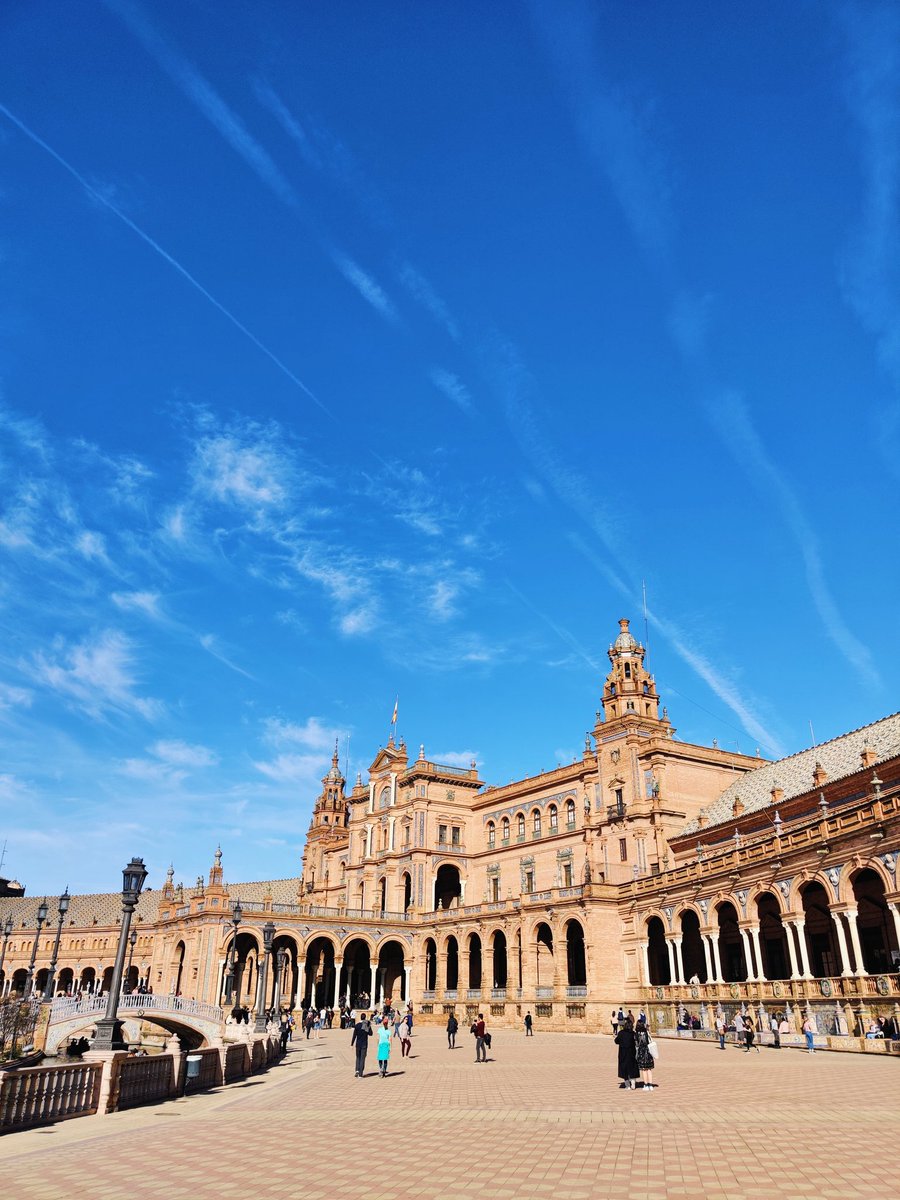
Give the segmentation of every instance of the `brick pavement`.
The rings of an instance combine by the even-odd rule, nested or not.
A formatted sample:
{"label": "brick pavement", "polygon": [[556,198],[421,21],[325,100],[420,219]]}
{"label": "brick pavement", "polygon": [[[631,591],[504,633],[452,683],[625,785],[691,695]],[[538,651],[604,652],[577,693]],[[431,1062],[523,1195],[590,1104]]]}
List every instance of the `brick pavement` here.
{"label": "brick pavement", "polygon": [[886,1058],[764,1049],[760,1055],[707,1045],[664,1042],[653,1093],[617,1089],[615,1047],[609,1037],[500,1032],[487,1065],[475,1065],[472,1038],[461,1033],[453,1053],[438,1030],[420,1029],[414,1039],[414,1056],[405,1062],[393,1055],[389,1078],[381,1080],[370,1052],[367,1078],[355,1080],[348,1033],[330,1031],[321,1042],[295,1042],[285,1064],[245,1085],[151,1108],[6,1136],[0,1143],[0,1179],[17,1200],[52,1200],[89,1195],[92,1200],[157,1200],[301,1197],[305,1200],[469,1200],[482,1195],[513,1200],[657,1200],[744,1200],[783,1197],[890,1197],[899,1193],[892,1147],[900,1130],[900,1063]]}

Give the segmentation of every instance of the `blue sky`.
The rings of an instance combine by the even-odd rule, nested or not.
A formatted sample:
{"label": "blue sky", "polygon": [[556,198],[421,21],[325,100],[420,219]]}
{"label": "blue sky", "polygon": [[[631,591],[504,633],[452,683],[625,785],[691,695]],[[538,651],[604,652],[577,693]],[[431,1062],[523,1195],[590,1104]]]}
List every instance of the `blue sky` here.
{"label": "blue sky", "polygon": [[219,840],[231,880],[295,875],[308,816],[336,736],[354,778],[385,740],[396,695],[406,742],[449,764],[476,758],[489,783],[548,769],[582,751],[620,615],[642,632],[642,579],[648,594],[651,665],[680,737],[780,755],[866,723],[898,707],[896,500],[900,475],[900,16],[895,5],[656,3],[254,3],[11,0],[0,14],[5,60],[0,102],[0,615],[0,837],[8,840],[5,869],[35,892],[116,888],[124,861],[142,853],[157,887],[170,860],[187,882],[206,870]]}

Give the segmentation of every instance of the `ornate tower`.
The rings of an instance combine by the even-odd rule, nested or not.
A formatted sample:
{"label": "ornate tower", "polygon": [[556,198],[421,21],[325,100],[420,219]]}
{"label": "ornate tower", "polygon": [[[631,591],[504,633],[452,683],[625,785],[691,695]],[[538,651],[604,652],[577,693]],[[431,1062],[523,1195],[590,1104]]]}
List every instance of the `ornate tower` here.
{"label": "ornate tower", "polygon": [[653,676],[644,669],[645,648],[637,642],[629,630],[629,619],[622,618],[619,622],[620,632],[608,651],[611,667],[605,681],[602,697],[603,710],[605,723],[659,721],[659,700]]}
{"label": "ornate tower", "polygon": [[[345,780],[339,766],[338,743],[336,739],[331,768],[322,780],[322,791],[315,801],[304,851],[302,872],[305,892],[327,891],[329,885],[329,874],[327,852],[345,847],[349,839],[348,823],[348,808],[345,793]],[[331,887],[335,886],[338,880],[331,880]]]}

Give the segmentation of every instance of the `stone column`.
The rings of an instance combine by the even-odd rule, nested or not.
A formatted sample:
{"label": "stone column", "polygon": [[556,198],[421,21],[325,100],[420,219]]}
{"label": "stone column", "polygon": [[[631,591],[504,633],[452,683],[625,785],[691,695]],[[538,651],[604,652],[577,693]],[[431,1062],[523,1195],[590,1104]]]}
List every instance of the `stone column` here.
{"label": "stone column", "polygon": [[887,906],[893,919],[898,945],[900,947],[900,905],[895,901],[890,901]]}
{"label": "stone column", "polygon": [[866,974],[863,953],[860,941],[857,920],[859,911],[854,907],[845,909],[845,914],[848,920],[851,941],[856,965],[855,973],[858,977]]}
{"label": "stone column", "polygon": [[377,963],[371,965],[370,998],[369,1007],[374,1010],[376,1003],[377,977]]}
{"label": "stone column", "polygon": [[805,934],[805,918],[797,918],[793,923],[796,930],[802,969],[802,978],[807,979],[812,979],[813,977],[810,966]]}
{"label": "stone column", "polygon": [[682,984],[686,982],[684,975],[684,964],[682,952],[682,936],[677,936],[673,938],[674,952],[674,957],[676,965],[677,976],[675,981]]}
{"label": "stone column", "polygon": [[673,984],[677,983],[677,971],[674,953],[674,947],[673,940],[670,936],[666,936],[666,944],[668,953],[670,969],[671,983]]}
{"label": "stone column", "polygon": [[407,1004],[412,1000],[411,984],[411,967],[407,965],[404,965],[404,978],[405,982],[404,991],[404,999]]}
{"label": "stone column", "polygon": [[739,926],[739,932],[741,937],[747,969],[747,977],[748,981],[754,980],[753,967],[753,961],[751,953],[750,942],[746,928]]}
{"label": "stone column", "polygon": [[831,914],[836,930],[841,962],[841,976],[846,977],[851,976],[853,973],[850,967],[850,963],[844,928],[838,912],[832,912]]}
{"label": "stone column", "polygon": [[710,944],[708,935],[702,935],[702,941],[703,945],[706,969],[706,983],[715,982],[715,977],[710,950]]}
{"label": "stone column", "polygon": [[343,959],[335,958],[335,976],[332,1009],[339,1009],[340,991],[340,977],[343,963]]}
{"label": "stone column", "polygon": [[765,974],[760,941],[760,929],[758,925],[752,925],[749,930],[752,940],[756,958],[756,972],[753,978],[756,981],[761,981],[765,979]]}
{"label": "stone column", "polygon": [[305,962],[300,958],[298,958],[297,971],[298,976],[297,981],[297,990],[296,1003],[297,1007],[301,1007],[305,999]]}
{"label": "stone column", "polygon": [[801,978],[800,972],[798,967],[794,939],[794,926],[792,922],[787,921],[783,921],[783,925],[790,963],[790,977],[793,982]]}
{"label": "stone column", "polygon": [[718,935],[711,935],[710,939],[712,950],[715,972],[715,980],[720,983],[724,981],[719,952],[719,940]]}
{"label": "stone column", "polygon": [[650,987],[651,983],[651,978],[649,958],[649,943],[645,941],[640,942],[641,960],[643,964],[644,971],[645,985]]}

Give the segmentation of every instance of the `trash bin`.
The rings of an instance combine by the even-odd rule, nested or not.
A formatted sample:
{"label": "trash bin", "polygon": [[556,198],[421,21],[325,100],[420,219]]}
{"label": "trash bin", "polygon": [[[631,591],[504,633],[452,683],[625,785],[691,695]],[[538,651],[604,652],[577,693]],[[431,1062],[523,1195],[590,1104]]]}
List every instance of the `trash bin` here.
{"label": "trash bin", "polygon": [[202,1055],[198,1054],[189,1054],[186,1059],[186,1079],[189,1081],[194,1081],[198,1079],[200,1074],[202,1059]]}

